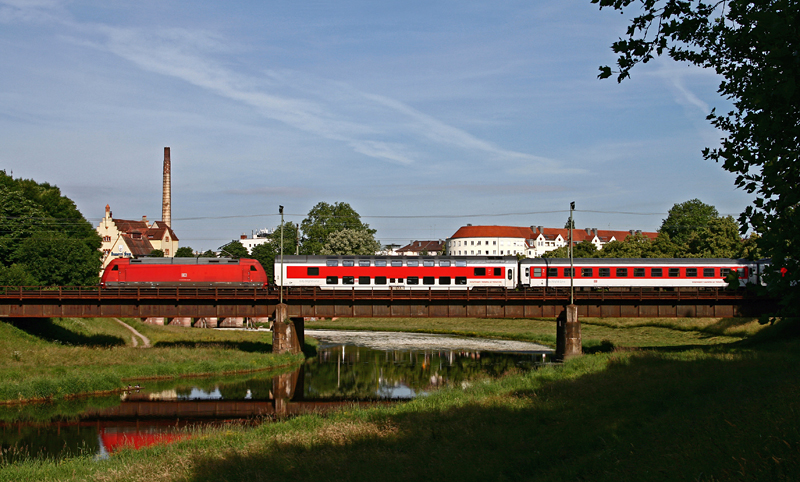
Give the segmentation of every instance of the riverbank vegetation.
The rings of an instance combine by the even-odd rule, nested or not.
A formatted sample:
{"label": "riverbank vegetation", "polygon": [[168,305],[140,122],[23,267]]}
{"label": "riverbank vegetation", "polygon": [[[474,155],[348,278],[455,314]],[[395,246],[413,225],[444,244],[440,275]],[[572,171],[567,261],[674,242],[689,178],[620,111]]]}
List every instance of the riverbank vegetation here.
{"label": "riverbank vegetation", "polygon": [[[118,452],[107,460],[95,461],[89,456],[59,462],[33,461],[0,468],[2,480],[172,480],[176,481],[305,480],[332,478],[339,480],[579,480],[797,480],[800,475],[800,348],[797,333],[780,331],[786,327],[779,322],[735,343],[629,349],[587,355],[525,373],[510,374],[498,380],[480,380],[455,388],[441,390],[406,403],[363,410],[349,409],[326,415],[305,415],[279,423],[267,423],[254,427],[234,425],[193,431],[190,438],[172,444]],[[636,331],[654,327],[642,326],[614,327],[616,320],[602,329]],[[689,330],[689,321],[679,323],[676,331]]]}
{"label": "riverbank vegetation", "polygon": [[152,348],[133,348],[130,331],[112,319],[21,319],[11,323],[7,321],[0,322],[0,356],[4,357],[0,369],[0,402],[34,399],[64,398],[72,395],[123,389],[137,380],[151,378],[239,372],[300,363],[297,356],[278,356],[271,353],[271,332],[229,331],[152,326],[133,320],[125,321],[151,340]]}

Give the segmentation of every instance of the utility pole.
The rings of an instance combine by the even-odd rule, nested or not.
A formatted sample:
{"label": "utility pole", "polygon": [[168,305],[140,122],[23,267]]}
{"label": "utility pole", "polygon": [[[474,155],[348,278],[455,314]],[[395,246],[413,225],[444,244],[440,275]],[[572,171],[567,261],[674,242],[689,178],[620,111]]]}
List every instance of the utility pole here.
{"label": "utility pole", "polygon": [[575,202],[570,202],[570,211],[569,224],[570,228],[569,235],[569,247],[570,269],[570,305],[574,305],[574,273],[573,250],[573,212],[575,208]]}
{"label": "utility pole", "polygon": [[281,216],[281,223],[280,256],[281,283],[280,284],[280,303],[283,304],[283,284],[284,272],[283,265],[283,255],[284,233],[284,206],[280,204],[279,208],[279,212]]}

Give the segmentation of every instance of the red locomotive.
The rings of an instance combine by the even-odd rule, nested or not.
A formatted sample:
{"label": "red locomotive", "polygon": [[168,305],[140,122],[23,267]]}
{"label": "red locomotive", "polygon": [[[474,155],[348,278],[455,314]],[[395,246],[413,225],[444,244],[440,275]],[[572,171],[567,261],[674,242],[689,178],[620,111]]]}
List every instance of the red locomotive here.
{"label": "red locomotive", "polygon": [[268,284],[268,276],[259,261],[252,259],[204,258],[147,258],[135,259],[122,258],[114,260],[106,267],[101,278],[101,286],[107,288],[148,287],[188,287],[209,288],[216,287],[247,288],[266,288]]}

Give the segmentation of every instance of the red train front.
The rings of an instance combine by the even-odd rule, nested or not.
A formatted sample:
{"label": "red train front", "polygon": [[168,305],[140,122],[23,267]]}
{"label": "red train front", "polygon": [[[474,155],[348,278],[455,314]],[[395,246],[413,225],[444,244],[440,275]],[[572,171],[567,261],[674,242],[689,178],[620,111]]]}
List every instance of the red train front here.
{"label": "red train front", "polygon": [[249,259],[207,258],[148,258],[134,259],[122,258],[113,260],[104,270],[101,280],[101,286],[107,288],[146,287],[186,287],[209,288],[220,287],[243,288],[265,288],[268,284],[268,275],[257,260]]}

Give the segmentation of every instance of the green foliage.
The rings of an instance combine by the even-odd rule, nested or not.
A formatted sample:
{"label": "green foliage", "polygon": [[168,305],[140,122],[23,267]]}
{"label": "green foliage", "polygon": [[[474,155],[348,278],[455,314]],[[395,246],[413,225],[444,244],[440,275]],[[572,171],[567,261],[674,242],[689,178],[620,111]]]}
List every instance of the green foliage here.
{"label": "green foliage", "polygon": [[194,257],[194,252],[192,248],[187,246],[183,247],[179,247],[176,251],[174,256],[178,258],[187,257]]}
{"label": "green foliage", "polygon": [[684,203],[676,204],[669,210],[668,217],[663,221],[659,232],[667,234],[674,243],[681,244],[687,243],[690,237],[699,230],[707,227],[711,221],[718,218],[719,214],[715,207],[703,203],[698,199],[693,199]]}
{"label": "green foliage", "polygon": [[332,233],[346,229],[369,232],[373,237],[376,231],[360,220],[360,216],[348,203],[338,202],[332,205],[324,202],[320,202],[310,210],[307,218],[303,220],[300,226],[303,234],[301,249],[301,254],[320,254]]}
{"label": "green foliage", "polygon": [[101,259],[101,240],[91,224],[85,220],[72,201],[61,195],[59,189],[46,183],[38,184],[31,180],[13,179],[0,170],[0,264],[3,268],[1,276],[9,280],[16,279],[27,284],[52,286],[57,285],[97,285]]}
{"label": "green foliage", "polygon": [[8,267],[0,265],[0,286],[32,286],[38,284],[35,277],[29,273],[23,265],[19,264],[13,264]]}
{"label": "green foliage", "polygon": [[236,259],[244,258],[248,258],[249,256],[247,249],[243,246],[241,242],[237,240],[229,243],[220,247],[221,257],[228,257]]}
{"label": "green foliage", "polygon": [[208,250],[199,255],[199,257],[204,258],[215,258],[217,257],[216,253],[212,250]]}
{"label": "green foliage", "polygon": [[151,257],[156,257],[161,258],[165,257],[164,252],[163,250],[157,249],[153,249],[149,254],[148,256]]}
{"label": "green foliage", "polygon": [[[281,236],[281,227],[279,226],[267,237],[270,241],[253,247],[251,253],[251,257],[259,261],[272,281],[274,278],[274,264],[276,259],[280,256]],[[297,236],[299,227],[291,222],[283,224],[283,251],[284,255],[294,255],[297,247]]]}
{"label": "green foliage", "polygon": [[320,251],[321,255],[373,255],[380,250],[381,246],[379,242],[374,239],[373,233],[363,230],[344,229],[330,234],[326,243]]}
{"label": "green foliage", "polygon": [[[668,0],[591,0],[601,6],[621,10],[636,2],[641,8],[626,31],[626,37],[614,43],[611,48],[618,54],[616,77],[619,82],[628,77],[632,68],[665,53],[675,60],[710,69],[722,77],[717,93],[732,103],[732,109],[723,115],[712,110],[707,119],[724,134],[718,147],[703,150],[703,158],[721,163],[724,169],[736,175],[735,185],[756,196],[739,218],[743,230],[749,228],[761,235],[759,246],[773,262],[765,278],[789,315],[797,315],[800,305],[800,246],[800,192],[797,181],[800,177],[800,121],[797,108],[800,103],[800,90],[795,83],[800,76],[800,4],[795,0],[735,1],[710,3]],[[614,72],[607,66],[600,69],[600,78],[610,78]]]}

